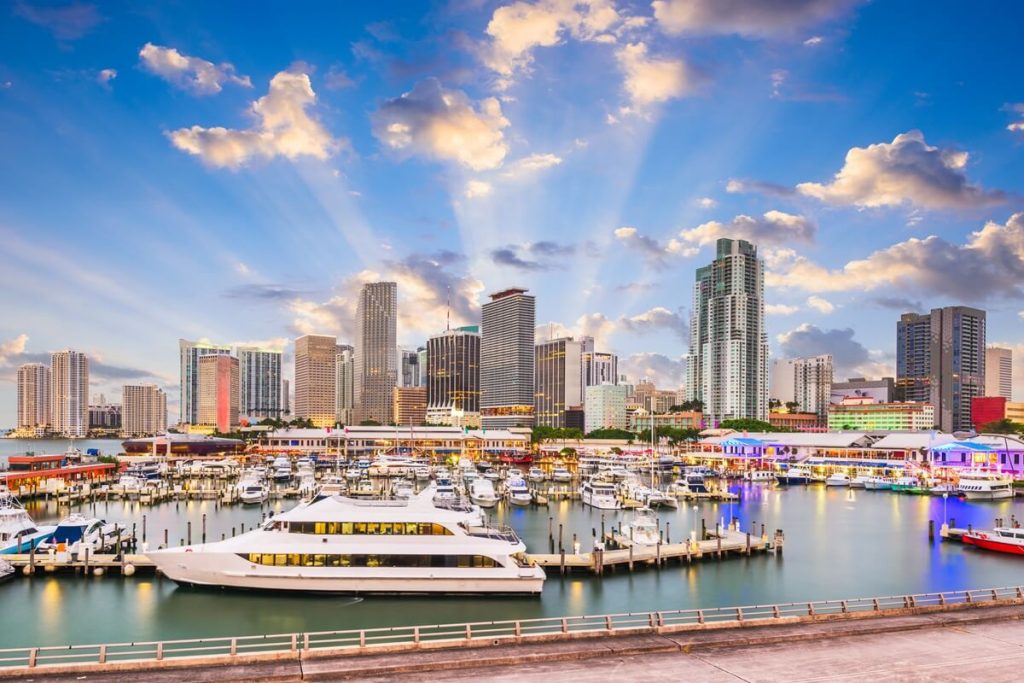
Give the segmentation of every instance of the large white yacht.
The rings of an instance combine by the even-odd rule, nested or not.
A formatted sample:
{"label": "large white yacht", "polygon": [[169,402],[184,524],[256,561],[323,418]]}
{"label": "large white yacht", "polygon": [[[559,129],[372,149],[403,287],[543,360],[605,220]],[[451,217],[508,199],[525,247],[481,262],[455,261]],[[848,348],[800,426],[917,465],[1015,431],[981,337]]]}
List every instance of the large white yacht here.
{"label": "large white yacht", "polygon": [[267,521],[258,529],[224,541],[152,551],[147,555],[166,576],[181,584],[249,589],[355,593],[480,593],[539,594],[546,576],[541,568],[528,562],[525,545],[511,528],[479,527],[479,513],[465,507],[438,508],[433,502],[435,491],[432,486],[410,500],[358,500],[333,496],[302,504]]}
{"label": "large white yacht", "polygon": [[965,495],[968,500],[992,500],[1010,498],[1014,496],[1012,485],[1012,478],[999,472],[980,470],[969,470],[960,475],[959,488]]}
{"label": "large white yacht", "polygon": [[585,481],[580,490],[582,503],[598,509],[616,510],[621,508],[621,504],[618,498],[615,484],[611,482],[594,477]]}
{"label": "large white yacht", "polygon": [[49,539],[56,530],[56,526],[37,526],[17,499],[7,489],[0,489],[0,554],[8,554],[27,553],[44,541]]}

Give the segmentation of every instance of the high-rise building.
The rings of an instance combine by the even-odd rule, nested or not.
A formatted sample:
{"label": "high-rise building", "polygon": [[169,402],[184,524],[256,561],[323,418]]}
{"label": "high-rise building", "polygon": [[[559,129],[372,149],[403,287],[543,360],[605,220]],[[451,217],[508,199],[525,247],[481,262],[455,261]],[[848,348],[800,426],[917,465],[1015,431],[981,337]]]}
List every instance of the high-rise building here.
{"label": "high-rise building", "polygon": [[183,424],[198,424],[198,366],[199,358],[206,355],[231,355],[231,347],[215,345],[201,341],[191,341],[179,338],[180,370],[180,397],[179,422]]}
{"label": "high-rise building", "polygon": [[51,402],[50,413],[52,431],[68,437],[85,437],[88,431],[89,381],[89,373],[88,360],[85,353],[69,350],[56,352],[51,355]]}
{"label": "high-rise building", "polygon": [[986,348],[985,355],[985,396],[995,397],[999,396],[1008,399],[1012,399],[1012,350],[1008,348],[994,347]]}
{"label": "high-rise building", "polygon": [[427,404],[427,387],[394,387],[393,392],[392,414],[394,424],[401,426],[414,426],[424,424],[426,420]]}
{"label": "high-rise building", "polygon": [[354,346],[338,344],[336,348],[336,420],[339,425],[353,425],[355,401],[354,386]]}
{"label": "high-rise building", "polygon": [[42,435],[49,427],[51,422],[50,413],[51,372],[49,367],[41,363],[29,363],[19,366],[17,373],[17,428],[36,435]]}
{"label": "high-rise building", "polygon": [[627,396],[629,392],[628,386],[622,385],[604,384],[587,386],[585,390],[584,417],[586,433],[605,428],[626,429],[628,425],[628,419],[626,407]]}
{"label": "high-rise building", "polygon": [[686,389],[687,399],[702,401],[707,418],[714,424],[726,419],[747,418],[766,420],[768,400],[768,348],[765,324],[763,262],[757,256],[756,246],[746,241],[722,238],[716,242],[716,258],[710,265],[697,269],[694,290],[690,345],[687,358]]}
{"label": "high-rise building", "polygon": [[419,386],[419,355],[418,351],[403,349],[399,351],[399,363],[398,386],[405,387],[412,387]]}
{"label": "high-rise building", "polygon": [[491,294],[491,300],[482,306],[480,361],[481,383],[481,423],[484,428],[530,427],[534,425],[534,362],[535,298],[521,288],[511,288]]}
{"label": "high-rise building", "polygon": [[930,403],[934,408],[936,424],[942,431],[971,430],[971,400],[985,394],[986,311],[968,307],[955,306],[934,309],[928,314],[907,313],[903,315],[897,325],[897,375],[896,382],[897,400]]}
{"label": "high-rise building", "polygon": [[198,366],[199,385],[198,390],[198,425],[214,426],[218,432],[229,433],[239,422],[239,360],[232,356],[216,354],[200,356]]}
{"label": "high-rise building", "polygon": [[783,404],[796,403],[799,412],[816,414],[824,422],[827,418],[830,401],[833,375],[833,361],[831,355],[825,354],[813,357],[789,359],[774,359],[772,363],[770,396]]}
{"label": "high-rise building", "polygon": [[617,364],[618,359],[615,354],[596,351],[593,337],[584,336],[580,340],[582,347],[583,378],[584,386],[607,384],[618,384],[619,377]]}
{"label": "high-rise building", "polygon": [[294,413],[296,417],[311,420],[316,427],[329,427],[335,424],[337,411],[336,406],[336,365],[337,343],[335,336],[325,335],[305,335],[295,340],[295,382]]}
{"label": "high-rise building", "polygon": [[281,370],[283,354],[281,350],[252,347],[238,347],[236,351],[239,363],[240,387],[239,409],[241,415],[253,421],[257,421],[268,418],[277,419],[282,416],[281,399]]}
{"label": "high-rise building", "polygon": [[583,343],[569,338],[560,338],[542,342],[535,345],[535,392],[534,396],[535,424],[558,428],[567,427],[566,418],[566,411],[572,409],[578,410],[582,408],[584,400],[583,361]]}
{"label": "high-rise building", "polygon": [[103,430],[121,430],[122,426],[122,406],[118,404],[107,403],[104,399],[100,403],[94,404],[90,404],[88,410],[88,425],[90,430],[94,429]]}
{"label": "high-rise building", "polygon": [[373,421],[386,425],[392,421],[392,392],[397,383],[397,284],[393,282],[366,283],[361,290],[357,306],[354,363],[355,369],[354,384],[356,422]]}
{"label": "high-rise building", "polygon": [[143,384],[141,385],[124,385],[122,391],[122,432],[127,438],[155,435],[163,433],[167,430],[166,394],[162,389],[153,384]]}
{"label": "high-rise building", "polygon": [[418,382],[418,386],[427,386],[428,368],[428,353],[426,347],[419,347],[417,351],[418,361],[418,369],[419,373]]}
{"label": "high-rise building", "polygon": [[475,328],[456,328],[428,338],[426,355],[427,363],[427,421],[432,424],[459,426],[480,426],[480,335]]}
{"label": "high-rise building", "polygon": [[282,379],[282,391],[281,396],[282,416],[291,416],[291,382],[287,379]]}

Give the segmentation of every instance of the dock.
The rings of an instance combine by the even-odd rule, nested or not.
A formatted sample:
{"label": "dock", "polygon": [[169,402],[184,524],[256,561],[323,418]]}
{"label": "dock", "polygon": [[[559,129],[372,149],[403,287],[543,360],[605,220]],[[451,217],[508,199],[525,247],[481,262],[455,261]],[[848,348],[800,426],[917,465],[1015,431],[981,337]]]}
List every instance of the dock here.
{"label": "dock", "polygon": [[11,554],[2,556],[21,574],[25,575],[57,573],[68,573],[101,576],[107,573],[114,573],[126,576],[131,576],[138,572],[151,574],[156,571],[156,566],[145,554],[129,553],[105,553],[73,555],[67,552],[49,553]]}

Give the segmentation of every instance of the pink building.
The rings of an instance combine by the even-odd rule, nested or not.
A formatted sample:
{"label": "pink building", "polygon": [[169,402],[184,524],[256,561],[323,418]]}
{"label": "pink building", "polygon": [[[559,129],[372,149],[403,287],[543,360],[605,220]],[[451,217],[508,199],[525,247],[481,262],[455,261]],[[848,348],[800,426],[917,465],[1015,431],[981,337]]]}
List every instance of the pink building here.
{"label": "pink building", "polygon": [[208,355],[199,357],[199,389],[198,420],[200,424],[214,426],[219,433],[230,433],[239,423],[239,362],[237,358],[226,355]]}

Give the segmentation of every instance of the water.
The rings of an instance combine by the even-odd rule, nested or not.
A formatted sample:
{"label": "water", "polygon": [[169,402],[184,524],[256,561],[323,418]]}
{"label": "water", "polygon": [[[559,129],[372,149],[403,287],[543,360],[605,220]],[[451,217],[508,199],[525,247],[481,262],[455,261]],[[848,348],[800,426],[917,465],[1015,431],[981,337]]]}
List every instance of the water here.
{"label": "water", "polygon": [[[629,572],[624,567],[603,577],[580,574],[561,577],[551,569],[541,598],[435,597],[362,597],[272,594],[184,589],[165,579],[150,577],[20,577],[0,586],[0,647],[239,635],[635,611],[847,598],[1024,584],[1024,560],[949,543],[927,542],[928,520],[943,520],[943,499],[874,491],[827,489],[821,485],[787,490],[761,484],[734,484],[743,501],[734,505],[709,503],[658,513],[676,542],[705,519],[709,527],[732,511],[745,529],[764,522],[769,531],[782,527],[787,535],[783,557],[760,553],[751,557]],[[172,544],[185,535],[186,521],[192,521],[194,542],[200,539],[202,514],[207,514],[207,539],[214,540],[244,522],[247,528],[259,520],[260,510],[198,501],[143,507],[121,501],[83,510],[111,520],[135,523],[141,537],[141,515],[146,514],[148,542],[160,543],[166,527]],[[579,534],[583,548],[589,549],[592,528],[600,532],[601,512],[563,501],[547,509],[497,508],[493,517],[516,528],[533,552],[548,552],[548,516],[553,516],[554,534],[563,523],[566,547],[571,549],[572,533]],[[994,518],[1024,518],[1024,500],[972,503],[950,498],[945,505],[958,526],[992,527]],[[61,515],[52,504],[35,503],[29,506],[38,522],[53,522]],[[605,512],[607,529],[630,513]],[[278,511],[293,503],[274,503]]]}
{"label": "water", "polygon": [[116,439],[77,439],[73,441],[68,439],[16,439],[0,438],[0,463],[6,464],[8,457],[12,455],[23,455],[27,452],[31,452],[37,455],[51,455],[64,454],[72,444],[84,453],[93,448],[98,449],[102,455],[115,455],[123,453],[122,440]]}

